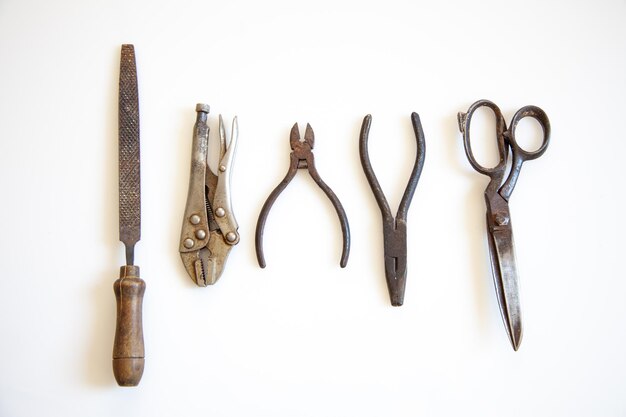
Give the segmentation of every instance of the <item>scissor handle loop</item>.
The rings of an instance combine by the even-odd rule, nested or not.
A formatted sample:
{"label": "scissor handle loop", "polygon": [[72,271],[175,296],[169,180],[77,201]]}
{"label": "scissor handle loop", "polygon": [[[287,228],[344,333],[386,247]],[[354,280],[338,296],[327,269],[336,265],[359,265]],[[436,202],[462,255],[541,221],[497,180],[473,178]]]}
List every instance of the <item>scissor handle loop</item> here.
{"label": "scissor handle loop", "polygon": [[[551,130],[549,119],[546,114],[541,108],[531,105],[523,107],[516,112],[511,121],[507,138],[513,151],[514,158],[518,158],[524,161],[536,159],[542,155],[546,150],[549,143]],[[515,136],[515,131],[519,122],[526,117],[531,117],[535,119],[543,129],[543,140],[541,145],[536,151],[525,151],[517,142]]]}
{"label": "scissor handle loop", "polygon": [[[506,130],[506,123],[500,110],[496,104],[488,100],[479,100],[471,105],[467,112],[458,114],[459,127],[463,135],[463,140],[465,152],[470,163],[473,168],[480,173],[491,177],[502,172],[505,168],[508,154],[508,148],[506,145],[504,134]],[[490,168],[482,166],[475,158],[471,147],[470,134],[470,126],[473,113],[481,107],[488,107],[493,111],[496,118],[496,138],[499,157],[499,161],[497,165]]]}
{"label": "scissor handle loop", "polygon": [[[549,143],[550,135],[550,124],[547,116],[543,110],[535,106],[525,106],[518,110],[512,119],[510,127],[506,134],[506,140],[511,147],[513,156],[511,171],[499,191],[501,196],[508,201],[514,189],[523,163],[526,161],[535,159],[541,156],[546,150]],[[518,123],[525,117],[533,117],[542,126],[543,132],[543,143],[537,150],[528,152],[520,147],[515,138],[515,130]]]}

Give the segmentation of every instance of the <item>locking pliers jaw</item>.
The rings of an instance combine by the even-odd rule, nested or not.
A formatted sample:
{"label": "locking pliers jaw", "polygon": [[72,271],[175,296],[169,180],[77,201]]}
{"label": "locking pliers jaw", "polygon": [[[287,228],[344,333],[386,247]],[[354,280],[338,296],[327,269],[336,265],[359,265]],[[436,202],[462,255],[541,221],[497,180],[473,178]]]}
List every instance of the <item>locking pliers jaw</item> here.
{"label": "locking pliers jaw", "polygon": [[207,122],[209,106],[205,104],[196,105],[197,117],[194,129],[190,178],[187,202],[182,226],[179,251],[184,265],[189,275],[198,286],[205,286],[214,284],[222,274],[226,260],[230,251],[239,241],[238,226],[232,210],[230,191],[230,179],[238,135],[238,126],[236,116],[233,120],[230,143],[226,144],[225,131],[221,114],[219,118],[220,144],[220,155],[217,174],[212,173],[208,165],[208,151],[209,129]]}

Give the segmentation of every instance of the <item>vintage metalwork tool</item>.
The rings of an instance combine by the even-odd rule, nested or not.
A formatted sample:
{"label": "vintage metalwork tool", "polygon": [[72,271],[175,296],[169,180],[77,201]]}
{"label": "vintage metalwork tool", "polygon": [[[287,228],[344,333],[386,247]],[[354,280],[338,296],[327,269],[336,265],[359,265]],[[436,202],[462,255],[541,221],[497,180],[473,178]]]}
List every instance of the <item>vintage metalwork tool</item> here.
{"label": "vintage metalwork tool", "polygon": [[[459,128],[463,136],[465,152],[472,167],[480,173],[490,177],[490,181],[485,191],[487,232],[492,271],[498,302],[509,338],[515,351],[519,348],[522,336],[522,327],[518,277],[511,220],[509,208],[509,199],[515,186],[523,163],[538,158],[546,151],[550,137],[550,122],[544,111],[536,106],[525,106],[518,110],[513,117],[509,129],[500,110],[494,103],[487,100],[480,100],[471,105],[467,113],[458,113]],[[485,168],[477,162],[473,154],[470,141],[470,124],[473,113],[481,107],[488,107],[494,112],[496,119],[496,138],[499,155],[499,162],[494,168]],[[516,140],[515,131],[518,124],[525,117],[534,118],[543,128],[543,142],[537,150],[529,152],[521,148]],[[508,176],[504,177],[508,170]]]}
{"label": "vintage metalwork tool", "polygon": [[232,210],[230,186],[232,168],[238,137],[238,129],[237,116],[233,119],[230,142],[227,147],[222,116],[219,116],[220,152],[217,175],[213,173],[208,165],[209,128],[207,121],[210,106],[204,104],[196,104],[197,115],[193,137],[191,168],[188,195],[182,227],[179,251],[184,265],[189,275],[196,284],[202,287],[214,284],[222,274],[226,260],[232,247],[239,242],[238,225]]}
{"label": "vintage metalwork tool", "polygon": [[425,161],[425,141],[423,131],[418,113],[412,112],[411,119],[417,142],[416,160],[395,218],[392,213],[388,203],[370,163],[368,148],[368,138],[372,119],[371,115],[365,116],[362,125],[359,144],[360,157],[363,169],[381,212],[383,225],[385,274],[391,303],[394,306],[402,306],[404,299],[407,270],[407,213],[415,191]]}
{"label": "vintage metalwork tool", "polygon": [[266,264],[263,249],[263,236],[265,224],[270,210],[272,206],[280,194],[294,177],[299,169],[307,169],[312,178],[323,191],[331,201],[338,215],[343,235],[343,247],[340,265],[343,269],[346,266],[348,259],[350,247],[350,234],[348,222],[344,209],[336,195],[330,188],[321,178],[315,166],[313,150],[314,146],[314,133],[310,125],[307,124],[303,142],[301,139],[297,122],[292,128],[290,135],[290,146],[292,150],[290,157],[290,165],[287,173],[285,177],[271,193],[264,204],[260,213],[256,228],[255,241],[257,259],[261,268],[265,268]]}
{"label": "vintage metalwork tool", "polygon": [[117,302],[117,320],[112,362],[115,378],[120,386],[136,386],[140,382],[144,368],[144,348],[142,322],[142,302],[146,284],[140,277],[139,267],[134,264],[134,248],[140,237],[141,210],[140,205],[140,138],[137,77],[134,45],[122,45],[121,52],[119,88],[119,237],[125,246],[126,256],[126,265],[120,268],[120,278],[113,283]]}

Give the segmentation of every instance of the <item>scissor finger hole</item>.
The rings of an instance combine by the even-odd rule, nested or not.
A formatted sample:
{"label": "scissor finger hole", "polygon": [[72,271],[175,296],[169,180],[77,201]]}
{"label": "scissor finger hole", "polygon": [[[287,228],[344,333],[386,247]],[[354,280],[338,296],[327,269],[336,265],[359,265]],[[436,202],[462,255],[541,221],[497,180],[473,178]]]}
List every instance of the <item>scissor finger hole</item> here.
{"label": "scissor finger hole", "polygon": [[533,117],[525,117],[519,121],[515,129],[515,140],[520,148],[529,153],[534,153],[540,149],[544,141],[544,132],[541,124]]}
{"label": "scissor finger hole", "polygon": [[472,153],[476,162],[487,169],[495,167],[500,163],[500,156],[497,144],[497,121],[493,110],[485,106],[475,109],[471,119],[470,130],[471,143],[470,144]]}

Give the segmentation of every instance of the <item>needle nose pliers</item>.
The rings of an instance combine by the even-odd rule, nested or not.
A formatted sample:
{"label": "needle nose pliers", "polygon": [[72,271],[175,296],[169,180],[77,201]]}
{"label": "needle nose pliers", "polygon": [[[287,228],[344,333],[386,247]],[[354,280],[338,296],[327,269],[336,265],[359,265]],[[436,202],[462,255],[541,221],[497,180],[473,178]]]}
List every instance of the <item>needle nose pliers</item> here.
{"label": "needle nose pliers", "polygon": [[407,213],[417,185],[425,161],[425,139],[419,116],[415,111],[411,116],[412,123],[416,138],[417,148],[415,163],[395,218],[390,209],[389,205],[373,170],[370,162],[368,150],[368,139],[372,118],[370,114],[364,118],[361,129],[359,145],[360,157],[363,169],[382,214],[384,244],[385,274],[392,306],[402,306],[404,298],[407,270]]}

